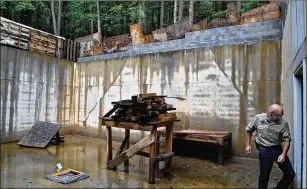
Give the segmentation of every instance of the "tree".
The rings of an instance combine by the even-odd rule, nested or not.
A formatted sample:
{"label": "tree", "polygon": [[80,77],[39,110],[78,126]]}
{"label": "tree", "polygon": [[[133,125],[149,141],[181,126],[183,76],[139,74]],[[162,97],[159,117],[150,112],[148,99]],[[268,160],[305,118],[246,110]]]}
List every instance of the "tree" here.
{"label": "tree", "polygon": [[177,1],[174,1],[174,23],[178,22],[177,21]]}
{"label": "tree", "polygon": [[[94,33],[94,19],[91,19],[90,22],[90,29],[91,33]],[[93,7],[91,7],[91,8],[91,13],[95,14],[94,13]]]}
{"label": "tree", "polygon": [[97,22],[98,32],[99,38],[99,42],[101,42],[102,37],[101,28],[100,13],[99,0],[97,2],[97,20],[98,24]]}
{"label": "tree", "polygon": [[189,22],[191,26],[193,24],[194,12],[194,1],[190,1],[189,12]]}
{"label": "tree", "polygon": [[58,21],[57,25],[58,23],[57,30],[58,28],[57,33],[57,35],[60,36],[61,32],[61,15],[62,9],[61,11],[62,5],[62,4],[61,0],[59,0],[58,13]]}
{"label": "tree", "polygon": [[57,35],[57,28],[56,19],[54,5],[54,0],[52,0],[51,3],[52,18],[53,22],[54,35]]}
{"label": "tree", "polygon": [[140,24],[142,29],[144,30],[142,31],[146,31],[146,10],[145,3],[144,1],[140,1],[139,4],[139,24]]}
{"label": "tree", "polygon": [[182,19],[184,6],[183,0],[180,0],[179,9],[178,21],[180,21]]}
{"label": "tree", "polygon": [[56,15],[55,11],[54,0],[52,0],[51,3],[51,8],[52,16],[53,26],[54,34],[60,36],[61,30],[61,15],[62,9],[61,11],[62,5],[62,4],[61,0],[59,0],[58,8],[57,21],[56,20]]}
{"label": "tree", "polygon": [[160,9],[160,28],[163,28],[164,14],[164,2],[165,1],[161,0],[160,5],[161,6]]}

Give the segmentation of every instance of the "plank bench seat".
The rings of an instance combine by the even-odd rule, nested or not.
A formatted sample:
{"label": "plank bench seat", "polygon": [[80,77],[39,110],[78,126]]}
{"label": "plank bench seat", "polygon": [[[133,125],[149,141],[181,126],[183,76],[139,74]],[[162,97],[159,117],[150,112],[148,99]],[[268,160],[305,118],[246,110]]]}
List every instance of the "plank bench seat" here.
{"label": "plank bench seat", "polygon": [[[219,152],[218,154],[219,164],[223,165],[224,163],[224,144],[228,142],[228,156],[231,156],[231,151],[232,151],[231,147],[232,145],[231,141],[232,141],[232,134],[226,131],[218,131],[202,130],[188,129],[186,130],[177,130],[173,131],[173,138],[185,140],[202,142],[215,143],[219,145]],[[161,136],[165,136],[165,130],[158,130],[158,137]]]}

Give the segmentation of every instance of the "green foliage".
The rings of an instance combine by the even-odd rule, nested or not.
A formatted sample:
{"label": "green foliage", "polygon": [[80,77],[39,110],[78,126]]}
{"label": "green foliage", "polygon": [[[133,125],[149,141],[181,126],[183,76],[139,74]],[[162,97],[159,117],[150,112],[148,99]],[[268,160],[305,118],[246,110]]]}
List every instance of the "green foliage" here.
{"label": "green foliage", "polygon": [[[135,2],[119,2],[121,3],[115,2],[110,2],[110,3],[103,7],[103,11],[101,19],[102,19],[102,30],[103,36],[111,36],[129,33],[129,25],[137,22],[139,17],[138,12],[138,4]],[[133,12],[128,12],[131,11]]]}
{"label": "green foliage", "polygon": [[127,11],[128,11],[128,15],[130,18],[131,23],[138,23],[139,19],[139,10],[138,6],[131,6],[133,7],[129,7]]}
{"label": "green foliage", "polygon": [[32,1],[23,1],[19,2],[15,8],[15,11],[18,11],[16,12],[21,11],[30,10],[35,11],[36,9],[31,2]]}
{"label": "green foliage", "polygon": [[[61,26],[61,36],[73,39],[79,37],[91,34],[91,23],[93,23],[93,32],[97,32],[97,1],[62,1]],[[100,1],[100,17],[102,29],[102,36],[106,37],[129,33],[131,24],[139,23],[141,22],[139,1]],[[50,1],[7,1],[1,0],[0,3],[1,16],[50,33],[53,33],[53,28],[51,12],[51,5]],[[194,24],[207,17],[208,22],[215,18],[226,18],[226,13],[227,3],[219,1],[208,0],[204,1],[195,1],[194,6]],[[149,34],[154,30],[159,29],[160,25],[160,1],[146,1],[144,10],[145,22],[142,29],[145,34]],[[164,28],[173,23],[174,1],[164,1]],[[245,12],[268,3],[269,2],[257,1],[240,1],[242,12]],[[183,17],[187,17],[189,13],[189,1],[184,1]],[[55,13],[58,14],[59,1],[55,0]]]}
{"label": "green foliage", "polygon": [[7,9],[6,4],[7,3],[3,0],[1,0],[0,3],[0,10],[3,11],[6,9]]}
{"label": "green foliage", "polygon": [[213,4],[212,0],[210,0],[206,1],[196,2],[194,7],[195,7],[194,19],[195,21],[193,22],[198,22],[203,19],[206,18],[208,19],[208,21],[210,20],[214,11],[213,8]]}
{"label": "green foliage", "polygon": [[224,10],[226,11],[219,11],[212,14],[212,18],[214,19],[215,18],[226,18],[226,12],[228,11]]}

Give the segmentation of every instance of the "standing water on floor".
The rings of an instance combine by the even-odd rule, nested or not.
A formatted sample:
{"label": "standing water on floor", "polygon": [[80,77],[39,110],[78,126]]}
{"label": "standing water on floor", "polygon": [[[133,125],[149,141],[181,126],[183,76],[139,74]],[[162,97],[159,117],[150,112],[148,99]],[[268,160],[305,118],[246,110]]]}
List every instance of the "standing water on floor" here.
{"label": "standing water on floor", "polygon": [[[148,158],[138,156],[134,156],[129,162],[129,169],[121,164],[116,171],[106,170],[106,141],[101,139],[92,138],[77,136],[65,136],[65,143],[57,145],[51,145],[44,149],[21,147],[15,143],[1,144],[1,188],[22,188],[26,187],[30,188],[37,187],[57,187],[114,188],[145,188],[149,187],[164,188],[183,188],[187,187],[200,188],[219,188],[223,187],[252,188],[256,188],[257,184],[259,167],[257,160],[240,159],[230,160],[226,161],[224,166],[220,166],[214,160],[210,160],[198,157],[188,157],[174,156],[172,163],[172,174],[169,178],[157,173],[156,184],[152,185],[148,184]],[[45,179],[45,175],[56,172],[58,162],[62,164],[63,169],[70,168],[87,173],[90,177],[84,180],[77,181],[66,185],[58,183]],[[275,166],[272,171],[270,183],[269,187],[274,187],[281,175],[281,173]],[[120,145],[120,142],[114,142],[113,154],[115,154]]]}

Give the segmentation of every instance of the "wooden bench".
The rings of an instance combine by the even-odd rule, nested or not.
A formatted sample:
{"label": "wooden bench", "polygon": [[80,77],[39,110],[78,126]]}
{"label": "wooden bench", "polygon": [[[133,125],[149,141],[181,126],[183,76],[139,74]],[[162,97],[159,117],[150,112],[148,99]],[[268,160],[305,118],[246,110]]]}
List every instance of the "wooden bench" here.
{"label": "wooden bench", "polygon": [[[228,156],[231,157],[232,147],[232,134],[226,131],[217,131],[201,130],[189,129],[187,130],[181,130],[173,131],[173,138],[185,140],[202,142],[215,143],[219,145],[218,156],[220,166],[224,164],[224,144],[228,143]],[[165,130],[159,130],[158,133],[158,137],[163,136],[165,136]]]}

